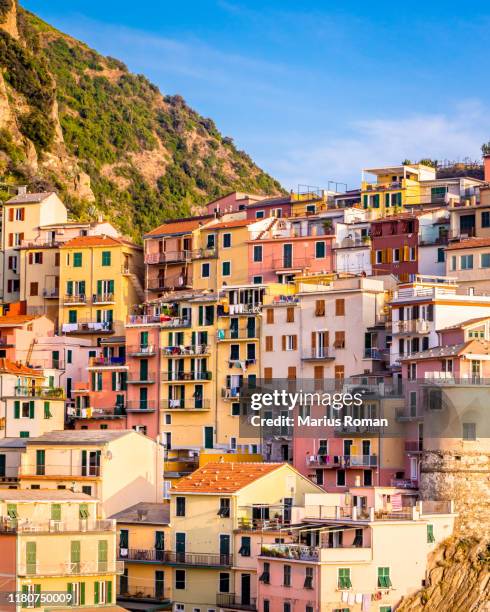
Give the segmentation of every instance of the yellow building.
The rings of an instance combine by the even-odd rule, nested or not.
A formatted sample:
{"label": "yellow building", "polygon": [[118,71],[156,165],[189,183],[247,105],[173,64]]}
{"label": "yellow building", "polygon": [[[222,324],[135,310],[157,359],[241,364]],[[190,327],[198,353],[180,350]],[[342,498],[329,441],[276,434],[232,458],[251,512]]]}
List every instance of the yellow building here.
{"label": "yellow building", "polygon": [[170,566],[165,565],[165,552],[170,546],[171,535],[169,521],[170,507],[168,503],[150,503],[140,502],[112,516],[117,521],[118,540],[118,559],[124,562],[124,570],[120,577],[117,591],[118,595],[118,603],[131,610],[134,605],[140,610],[142,605],[152,610],[166,610],[171,609],[172,592],[172,570]]}
{"label": "yellow building", "polygon": [[255,599],[256,578],[254,565],[242,562],[251,555],[250,533],[258,526],[257,520],[263,520],[280,528],[293,522],[295,507],[304,504],[305,494],[323,492],[288,464],[268,463],[209,463],[176,483],[171,490],[172,553],[168,553],[168,563],[173,565],[173,599],[181,612],[191,612],[197,606],[230,608],[228,604],[236,597],[241,603]]}
{"label": "yellow building", "polygon": [[130,311],[131,306],[144,300],[144,292],[141,282],[143,275],[141,248],[120,238],[116,238],[105,236],[83,236],[72,239],[61,246],[60,277],[60,296],[59,322],[62,333],[76,335],[90,335],[96,344],[99,337],[110,334],[123,335],[126,318]]}
{"label": "yellow building", "polygon": [[63,488],[93,496],[99,500],[101,516],[107,516],[128,507],[136,499],[141,501],[158,502],[163,498],[163,459],[160,453],[160,446],[153,440],[132,430],[68,430],[64,431],[54,431],[37,438],[26,438],[26,450],[21,459],[20,472],[20,488],[25,489],[33,488],[50,489]]}
{"label": "yellow building", "polygon": [[193,271],[192,275],[193,283],[193,289],[219,291],[223,285],[234,285],[248,283],[248,242],[249,236],[248,227],[252,222],[245,218],[237,219],[236,215],[244,213],[235,213],[230,220],[223,220],[215,219],[193,231],[194,238],[193,242],[198,246],[193,255]]}
{"label": "yellow building", "polygon": [[14,591],[27,600],[18,602],[17,608],[34,607],[43,610],[52,609],[54,603],[48,600],[36,602],[35,597],[54,591],[66,593],[72,598],[71,603],[73,607],[92,605],[103,607],[113,604],[116,594],[116,575],[122,573],[123,563],[116,560],[116,521],[98,519],[97,500],[86,495],[65,490],[19,490],[1,489],[0,494],[0,567],[3,590]]}
{"label": "yellow building", "polygon": [[[370,211],[373,219],[398,213],[406,206],[419,204],[420,200],[420,181],[434,180],[436,176],[434,168],[420,164],[404,164],[399,166],[364,169],[362,173],[361,190],[361,206]],[[365,174],[372,175],[377,179],[373,182],[365,179]]]}

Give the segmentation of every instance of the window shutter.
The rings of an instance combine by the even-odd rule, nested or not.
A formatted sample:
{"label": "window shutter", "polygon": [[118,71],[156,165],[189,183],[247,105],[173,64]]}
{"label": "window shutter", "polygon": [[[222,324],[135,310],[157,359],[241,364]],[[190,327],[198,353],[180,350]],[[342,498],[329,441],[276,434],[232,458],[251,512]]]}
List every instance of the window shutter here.
{"label": "window shutter", "polygon": [[82,476],[88,475],[87,474],[87,452],[86,450],[82,450],[81,454],[82,466]]}
{"label": "window shutter", "polygon": [[86,583],[82,582],[80,584],[80,605],[85,605],[85,584]]}
{"label": "window shutter", "polygon": [[116,372],[112,372],[112,390],[115,391],[117,390],[117,374]]}
{"label": "window shutter", "polygon": [[29,403],[29,417],[30,419],[34,419],[35,413],[35,404],[34,400],[31,400]]}
{"label": "window shutter", "polygon": [[20,417],[20,401],[16,400],[15,402],[14,400],[14,417],[15,419],[19,419]]}
{"label": "window shutter", "polygon": [[29,263],[29,265],[32,265],[33,263],[33,253],[31,252],[30,251],[28,259]]}
{"label": "window shutter", "polygon": [[371,250],[370,254],[370,258],[371,264],[375,264],[376,262],[376,252],[373,250]]}
{"label": "window shutter", "polygon": [[316,348],[316,332],[311,332],[311,346],[314,351]]}
{"label": "window shutter", "polygon": [[97,580],[94,584],[94,603],[97,604],[99,603],[99,583]]}
{"label": "window shutter", "polygon": [[112,581],[107,581],[106,584],[106,603],[112,603]]}
{"label": "window shutter", "polygon": [[293,350],[297,350],[297,335],[293,335],[292,337],[293,341],[292,342],[292,346]]}
{"label": "window shutter", "polygon": [[200,307],[199,305],[198,316],[198,322],[199,326],[201,326],[203,325],[204,317],[204,309],[202,305]]}
{"label": "window shutter", "polygon": [[14,221],[14,210],[13,208],[9,208],[9,221]]}
{"label": "window shutter", "polygon": [[99,280],[97,282],[97,294],[100,295],[102,294],[102,282],[103,281]]}
{"label": "window shutter", "polygon": [[282,350],[285,351],[286,349],[286,336],[284,335],[282,335]]}

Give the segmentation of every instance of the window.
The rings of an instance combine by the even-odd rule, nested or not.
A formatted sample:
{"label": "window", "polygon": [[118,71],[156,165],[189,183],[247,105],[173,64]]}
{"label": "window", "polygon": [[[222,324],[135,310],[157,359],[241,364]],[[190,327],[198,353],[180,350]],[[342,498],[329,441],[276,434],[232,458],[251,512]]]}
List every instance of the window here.
{"label": "window", "polygon": [[82,267],[82,253],[78,252],[77,252],[73,254],[73,266],[76,267]]}
{"label": "window", "polygon": [[437,261],[438,263],[442,263],[445,262],[445,250],[443,247],[437,249]]}
{"label": "window", "polygon": [[288,307],[286,310],[286,321],[287,323],[294,322],[295,318],[295,311],[294,307]]}
{"label": "window", "polygon": [[481,213],[481,225],[483,228],[487,228],[490,227],[490,212],[486,211]]}
{"label": "window", "polygon": [[417,364],[415,363],[410,363],[408,366],[408,379],[411,380],[416,380],[417,372]]}
{"label": "window", "polygon": [[253,250],[253,261],[256,262],[262,262],[263,260],[263,249],[262,245],[254,245]]}
{"label": "window", "polygon": [[378,567],[378,581],[377,586],[381,588],[390,588],[392,585],[390,577],[390,571],[389,567]]}
{"label": "window", "polygon": [[228,498],[221,498],[220,500],[220,504],[218,512],[218,515],[222,518],[229,518],[230,516],[230,499]]}
{"label": "window", "polygon": [[350,572],[350,568],[338,568],[338,589],[348,589],[352,587]]}
{"label": "window", "polygon": [[208,234],[207,237],[207,245],[206,245],[208,249],[213,249],[215,246],[215,235],[213,234]]}
{"label": "window", "polygon": [[412,261],[416,261],[416,248],[414,247],[410,247],[409,250],[409,260]]}
{"label": "window", "polygon": [[383,262],[383,251],[381,250],[376,250],[375,253],[375,263],[378,264],[382,264]]}
{"label": "window", "polygon": [[270,584],[270,563],[266,562],[264,562],[263,566],[263,570],[259,578],[259,582],[260,581],[264,584]]}
{"label": "window", "polygon": [[399,248],[395,248],[394,250],[393,248],[393,262],[400,262],[400,250]]}
{"label": "window", "polygon": [[231,233],[224,233],[223,236],[223,248],[230,248],[231,246]]}
{"label": "window", "polygon": [[265,351],[268,352],[272,352],[273,350],[273,336],[266,336],[265,339]]}
{"label": "window", "polygon": [[263,280],[263,277],[261,276],[254,276],[252,280],[252,283],[255,284],[262,284]]}
{"label": "window", "polygon": [[282,350],[285,351],[293,351],[297,350],[297,336],[295,335],[283,335],[282,338]]}
{"label": "window", "polygon": [[53,415],[52,414],[50,410],[50,403],[49,401],[45,401],[44,404],[44,418],[47,419],[52,418]]}
{"label": "window", "polygon": [[182,590],[186,589],[186,571],[181,569],[177,569],[176,571],[175,569],[175,589]]}
{"label": "window", "polygon": [[325,300],[316,300],[315,303],[315,316],[324,316],[325,314]]}
{"label": "window", "polygon": [[223,261],[222,264],[222,275],[225,276],[230,276],[231,274],[231,262],[229,261]]}
{"label": "window", "polygon": [[325,258],[326,254],[326,249],[325,242],[323,241],[319,241],[315,243],[315,255],[316,259]]}
{"label": "window", "polygon": [[248,557],[252,556],[251,555],[251,537],[249,536],[242,536],[241,540],[241,544],[240,548],[238,552],[241,556]]}
{"label": "window", "polygon": [[336,299],[335,304],[335,312],[336,316],[345,316],[345,300],[343,299]]}
{"label": "window", "polygon": [[338,349],[344,349],[345,347],[345,331],[337,331],[336,330],[335,335],[334,347]]}
{"label": "window", "polygon": [[291,612],[291,603],[289,602],[284,602],[283,607],[283,612]]}
{"label": "window", "polygon": [[283,568],[283,585],[289,587],[291,586],[291,566],[289,565],[284,565]]}
{"label": "window", "polygon": [[261,219],[265,217],[265,212],[264,210],[260,210],[255,212],[255,218],[257,219]]}
{"label": "window", "polygon": [[432,524],[427,524],[427,543],[434,543],[435,541],[433,526]]}
{"label": "window", "polygon": [[226,572],[220,572],[219,577],[219,592],[222,593],[229,593],[230,589],[230,574]]}
{"label": "window", "polygon": [[231,406],[231,415],[234,416],[240,416],[240,403],[236,402],[233,402]]}
{"label": "window", "polygon": [[336,486],[341,487],[345,487],[346,483],[345,470],[341,469],[336,471]]}
{"label": "window", "polygon": [[309,567],[305,568],[305,573],[304,588],[311,589],[313,588],[313,568]]}
{"label": "window", "polygon": [[270,612],[270,601],[268,600],[263,600],[263,612]]}
{"label": "window", "polygon": [[490,266],[490,253],[483,253],[481,256],[481,268],[489,268]]}
{"label": "window", "polygon": [[102,266],[111,266],[111,252],[109,251],[103,251],[102,254]]}
{"label": "window", "polygon": [[210,276],[210,264],[208,263],[202,263],[201,266],[201,277],[204,278],[209,278]]}
{"label": "window", "polygon": [[461,268],[462,270],[473,269],[473,256],[472,254],[470,255],[462,255],[460,259]]}
{"label": "window", "polygon": [[75,310],[69,310],[68,315],[68,322],[72,324],[75,323],[77,323],[77,311]]}
{"label": "window", "polygon": [[177,497],[176,500],[176,516],[183,517],[185,517],[186,504],[186,500],[185,497]]}
{"label": "window", "polygon": [[476,423],[463,423],[463,440],[470,441],[475,441],[476,439]]}
{"label": "window", "polygon": [[71,605],[76,606],[85,605],[85,582],[78,582],[74,583],[67,583],[67,591],[72,597]]}
{"label": "window", "polygon": [[270,308],[269,307],[266,311],[266,320],[267,324],[273,324],[274,322],[274,309]]}
{"label": "window", "polygon": [[39,294],[39,287],[38,282],[31,282],[30,285],[30,296],[38,296]]}

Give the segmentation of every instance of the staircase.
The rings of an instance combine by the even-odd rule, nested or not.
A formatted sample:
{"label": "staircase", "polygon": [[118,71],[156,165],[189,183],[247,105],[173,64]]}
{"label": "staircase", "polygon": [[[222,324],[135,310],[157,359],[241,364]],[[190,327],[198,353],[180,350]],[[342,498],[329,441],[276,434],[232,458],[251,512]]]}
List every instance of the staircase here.
{"label": "staircase", "polygon": [[133,273],[128,274],[130,282],[139,298],[143,303],[145,300],[145,293],[143,288],[137,275]]}
{"label": "staircase", "polygon": [[30,344],[26,358],[26,364],[29,365],[31,360],[31,359],[35,344],[37,343],[37,339],[33,339]]}

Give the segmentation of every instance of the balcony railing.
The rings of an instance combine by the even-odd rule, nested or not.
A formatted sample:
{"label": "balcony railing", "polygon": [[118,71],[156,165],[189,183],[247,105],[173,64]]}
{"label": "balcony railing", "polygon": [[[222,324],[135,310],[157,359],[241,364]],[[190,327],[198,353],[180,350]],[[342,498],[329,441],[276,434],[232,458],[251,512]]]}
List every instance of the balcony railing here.
{"label": "balcony railing", "polygon": [[292,559],[315,562],[319,561],[320,557],[320,549],[317,547],[301,545],[302,544],[271,544],[261,546],[261,556],[279,558]]}
{"label": "balcony railing", "polygon": [[128,400],[126,404],[126,412],[153,412],[157,409],[158,403],[154,400]]}
{"label": "balcony railing", "polygon": [[170,317],[163,315],[160,318],[160,325],[163,327],[191,327],[191,319],[187,317]]}
{"label": "balcony railing", "polygon": [[162,348],[162,355],[165,357],[173,357],[192,356],[205,355],[209,353],[209,346],[205,344],[198,344],[200,345],[178,346],[167,346]]}
{"label": "balcony railing", "polygon": [[385,359],[387,355],[386,352],[381,350],[377,348],[365,348],[364,351],[364,358],[367,359],[380,360]]}
{"label": "balcony railing", "polygon": [[65,399],[65,391],[62,387],[20,386],[15,386],[15,397],[25,397],[47,399],[55,400],[57,399],[61,400]]}
{"label": "balcony railing", "polygon": [[376,467],[378,463],[377,455],[337,455],[319,454],[308,457],[307,465],[314,466],[338,468],[361,467]]}
{"label": "balcony railing", "polygon": [[129,356],[136,357],[143,357],[152,356],[156,354],[156,347],[152,344],[147,345],[136,345],[128,347],[127,351]]}
{"label": "balcony railing", "polygon": [[72,521],[58,521],[54,520],[44,521],[32,521],[28,519],[11,519],[8,517],[0,517],[0,532],[10,533],[11,532],[40,534],[47,533],[51,534],[71,532],[90,532],[94,531],[115,532],[116,528],[116,524],[115,520],[103,520],[83,519]]}
{"label": "balcony railing", "polygon": [[392,334],[413,333],[427,333],[429,330],[429,324],[427,321],[419,319],[412,319],[414,320],[393,321],[392,326]]}
{"label": "balcony railing", "polygon": [[53,288],[49,289],[45,288],[44,290],[43,288],[43,297],[51,299],[58,299],[59,297],[59,288]]}
{"label": "balcony railing", "polygon": [[291,522],[280,517],[271,519],[258,519],[247,516],[238,518],[238,529],[242,531],[250,531],[276,530],[284,529]]}
{"label": "balcony railing", "polygon": [[172,263],[176,263],[181,262],[190,261],[192,252],[191,250],[182,250],[178,251],[174,251],[151,253],[146,253],[144,260],[146,264]]}
{"label": "balcony railing", "polygon": [[101,356],[95,357],[90,358],[89,363],[89,367],[93,368],[104,367],[120,367],[125,366],[126,361],[124,357],[110,357]]}
{"label": "balcony railing", "polygon": [[232,340],[249,339],[254,339],[258,338],[258,330],[255,328],[238,328],[240,329],[224,330],[217,330],[217,340],[220,341]]}
{"label": "balcony railing", "polygon": [[175,289],[181,289],[185,288],[189,286],[189,279],[186,277],[179,277],[178,279],[174,279],[168,280],[164,278],[152,278],[148,279],[147,284],[147,289],[151,291],[163,291]]}
{"label": "balcony railing", "polygon": [[214,248],[210,248],[196,249],[192,251],[192,258],[195,259],[201,259],[212,258],[217,257],[217,250],[214,246]]}
{"label": "balcony railing", "polygon": [[126,584],[121,577],[120,587],[118,595],[118,599],[125,600],[151,600],[159,602],[170,601],[172,598],[172,587],[163,585],[160,587],[149,587],[146,585],[134,584],[131,580]]}
{"label": "balcony railing", "polygon": [[[255,315],[260,313],[262,309],[262,304],[259,302],[252,304],[245,303],[237,304],[230,304],[226,312],[225,312],[223,307],[219,307],[217,312],[218,316],[228,316],[251,315]],[[294,303],[289,304],[294,306]]]}
{"label": "balcony railing", "polygon": [[142,372],[138,372],[130,371],[128,374],[127,384],[151,384],[155,383],[157,379],[157,375],[154,371]]}
{"label": "balcony railing", "polygon": [[304,351],[302,354],[302,360],[328,360],[335,359],[335,349],[330,347],[326,347],[322,348],[313,348],[308,351]]}
{"label": "balcony railing", "polygon": [[64,304],[83,304],[87,303],[88,300],[86,295],[84,294],[66,294],[63,299]]}
{"label": "balcony railing", "polygon": [[190,372],[176,371],[174,372],[163,372],[161,377],[162,382],[183,381],[207,381],[211,380],[212,376],[212,371],[194,371]]}
{"label": "balcony railing", "polygon": [[249,597],[242,595],[238,595],[234,593],[216,593],[216,605],[221,608],[241,610],[248,610],[252,611],[257,609],[257,602],[256,598]]}
{"label": "balcony railing", "polygon": [[166,410],[209,410],[210,406],[210,399],[204,399],[188,398],[186,399],[168,399],[162,400],[162,408]]}
{"label": "balcony railing", "polygon": [[240,388],[238,387],[223,387],[221,390],[221,396],[223,399],[234,400],[239,400],[240,398]]}
{"label": "balcony railing", "polygon": [[218,554],[196,553],[187,553],[165,551],[164,558],[165,563],[176,565],[198,566],[209,567],[229,567],[233,565],[233,554]]}
{"label": "balcony railing", "polygon": [[82,321],[84,322],[70,323],[64,323],[62,326],[62,332],[66,334],[93,334],[112,333],[114,332],[113,323],[108,321],[98,322],[100,321]]}
{"label": "balcony railing", "polygon": [[126,411],[124,405],[117,405],[112,408],[100,408],[84,407],[76,408],[72,407],[67,409],[67,416],[72,418],[89,419],[105,419],[120,418],[126,415]]}
{"label": "balcony railing", "polygon": [[99,478],[102,474],[102,469],[100,465],[74,466],[70,466],[58,464],[39,464],[35,465],[23,465],[19,466],[19,476],[29,478],[39,476],[47,476],[55,479],[60,478],[82,477],[91,478]]}
{"label": "balcony railing", "polygon": [[147,549],[129,548],[123,548],[119,547],[117,553],[117,557],[121,560],[148,562],[164,562],[166,551],[154,548]]}
{"label": "balcony railing", "polygon": [[143,315],[129,315],[126,320],[127,325],[144,325],[151,324],[160,323],[162,316],[159,314],[145,314]]}
{"label": "balcony railing", "polygon": [[66,562],[51,564],[39,562],[20,564],[17,571],[19,576],[64,576],[79,575],[102,574],[122,574],[124,571],[124,562],[120,561],[114,561],[100,562],[94,561]]}
{"label": "balcony railing", "polygon": [[101,304],[114,303],[115,299],[115,295],[112,293],[103,293],[101,294],[94,294],[93,296],[93,300],[92,300],[94,304]]}
{"label": "balcony railing", "polygon": [[418,453],[423,451],[423,440],[406,440],[404,444],[405,451],[408,452],[414,452]]}

